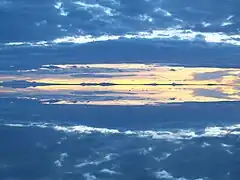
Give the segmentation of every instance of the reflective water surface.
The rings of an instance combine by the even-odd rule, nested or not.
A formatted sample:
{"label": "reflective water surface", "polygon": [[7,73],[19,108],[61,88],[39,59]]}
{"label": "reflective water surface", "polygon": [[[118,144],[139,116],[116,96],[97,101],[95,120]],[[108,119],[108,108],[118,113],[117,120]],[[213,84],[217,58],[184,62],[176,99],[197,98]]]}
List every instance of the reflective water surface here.
{"label": "reflective water surface", "polygon": [[19,98],[25,98],[36,99],[41,102],[47,104],[81,104],[104,105],[157,105],[165,103],[196,102],[240,101],[240,95],[239,87],[240,81],[240,69],[236,68],[216,68],[168,66],[163,66],[159,64],[70,64],[68,65],[46,65],[39,69],[23,70],[14,75],[9,73],[3,74],[0,77],[2,84],[0,91],[4,96],[9,96]]}

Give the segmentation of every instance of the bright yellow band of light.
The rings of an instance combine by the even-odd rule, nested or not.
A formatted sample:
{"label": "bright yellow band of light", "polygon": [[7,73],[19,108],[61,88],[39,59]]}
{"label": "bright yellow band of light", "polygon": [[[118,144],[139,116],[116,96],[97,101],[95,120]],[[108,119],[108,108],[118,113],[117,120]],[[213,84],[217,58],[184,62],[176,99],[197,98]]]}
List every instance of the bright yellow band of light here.
{"label": "bright yellow band of light", "polygon": [[[45,83],[49,85],[24,88],[8,88],[4,87],[0,88],[0,93],[22,94],[25,97],[38,97],[42,103],[50,103],[43,100],[46,95],[53,97],[57,95],[62,95],[55,104],[81,104],[104,105],[156,105],[168,103],[189,102],[207,102],[230,101],[240,101],[240,68],[222,68],[188,67],[179,67],[163,66],[155,64],[78,64],[72,65],[68,65],[56,65],[50,66],[46,65],[38,70],[21,72],[18,76],[8,75],[0,75],[0,81],[19,80],[25,80],[29,82]],[[97,85],[85,86],[79,85],[82,83],[94,83],[98,84],[105,83],[113,83],[113,86],[101,86]],[[52,67],[57,69],[58,73],[52,73]],[[170,85],[174,83],[183,85],[177,86]],[[90,98],[86,100],[86,91]],[[155,86],[148,84],[159,84]]]}

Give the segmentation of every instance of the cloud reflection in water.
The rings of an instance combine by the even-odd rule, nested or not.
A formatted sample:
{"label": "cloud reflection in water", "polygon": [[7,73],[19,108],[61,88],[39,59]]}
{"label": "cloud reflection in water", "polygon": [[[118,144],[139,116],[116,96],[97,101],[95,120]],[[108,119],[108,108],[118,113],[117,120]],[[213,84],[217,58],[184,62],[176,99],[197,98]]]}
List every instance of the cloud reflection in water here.
{"label": "cloud reflection in water", "polygon": [[0,73],[0,82],[2,82],[2,87],[0,87],[0,93],[10,97],[36,99],[45,104],[80,104],[103,105],[157,105],[169,103],[198,102],[240,101],[240,69],[236,68],[215,68],[195,67],[163,66],[159,64],[75,64],[69,65],[46,65],[38,69],[20,71],[15,75],[12,73]]}

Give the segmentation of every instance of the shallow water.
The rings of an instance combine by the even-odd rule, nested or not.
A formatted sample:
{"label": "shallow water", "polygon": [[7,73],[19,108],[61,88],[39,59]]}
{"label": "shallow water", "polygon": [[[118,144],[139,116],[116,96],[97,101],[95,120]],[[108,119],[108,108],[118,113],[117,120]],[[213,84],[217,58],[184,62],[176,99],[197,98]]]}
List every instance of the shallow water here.
{"label": "shallow water", "polygon": [[7,180],[86,180],[105,179],[148,180],[152,179],[181,180],[238,180],[240,164],[240,125],[239,121],[240,97],[240,69],[239,2],[235,0],[221,2],[214,0],[197,2],[172,0],[133,0],[47,1],[0,1],[0,19],[2,23],[0,33],[0,179]]}

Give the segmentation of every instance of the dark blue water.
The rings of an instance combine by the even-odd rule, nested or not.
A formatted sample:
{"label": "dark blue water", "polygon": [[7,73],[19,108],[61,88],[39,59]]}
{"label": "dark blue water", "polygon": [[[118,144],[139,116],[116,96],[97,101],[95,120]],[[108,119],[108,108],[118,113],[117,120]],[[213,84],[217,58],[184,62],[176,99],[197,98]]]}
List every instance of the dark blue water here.
{"label": "dark blue water", "polygon": [[[0,0],[0,169],[0,180],[108,180],[112,179],[141,180],[161,179],[166,180],[238,180],[240,176],[240,87],[240,11],[240,0],[227,0],[223,1],[211,0],[194,1],[186,0],[66,0],[58,1],[46,0],[38,1],[34,0],[10,1]],[[172,67],[171,72],[177,74],[173,76],[160,69],[154,70],[153,64],[158,64],[157,68],[164,66]],[[133,83],[145,78],[149,80],[150,85]],[[168,88],[163,88],[162,75],[169,81]],[[185,67],[186,71],[179,73],[176,67]],[[149,66],[139,67],[132,64],[148,64]],[[205,78],[201,88],[196,84]],[[197,68],[189,75],[190,68]],[[174,84],[176,79],[181,85]],[[68,63],[70,67],[61,67]],[[219,68],[213,71],[207,68]],[[195,84],[189,87],[189,82]],[[114,64],[110,68],[107,64]],[[91,80],[91,84],[84,84]],[[127,64],[125,68],[121,63]]]}

